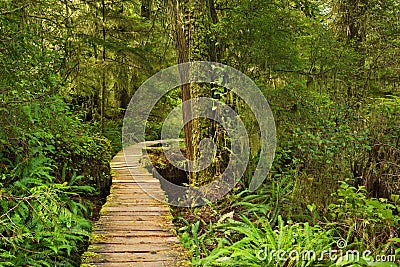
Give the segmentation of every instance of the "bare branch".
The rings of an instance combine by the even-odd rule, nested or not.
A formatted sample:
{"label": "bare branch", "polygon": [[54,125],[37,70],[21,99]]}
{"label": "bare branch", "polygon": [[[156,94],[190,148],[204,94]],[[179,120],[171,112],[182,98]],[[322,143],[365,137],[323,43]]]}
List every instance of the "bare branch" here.
{"label": "bare branch", "polygon": [[29,6],[29,4],[27,4],[27,5],[13,9],[14,10],[4,11],[1,13],[0,14],[2,16],[10,14],[21,10]]}

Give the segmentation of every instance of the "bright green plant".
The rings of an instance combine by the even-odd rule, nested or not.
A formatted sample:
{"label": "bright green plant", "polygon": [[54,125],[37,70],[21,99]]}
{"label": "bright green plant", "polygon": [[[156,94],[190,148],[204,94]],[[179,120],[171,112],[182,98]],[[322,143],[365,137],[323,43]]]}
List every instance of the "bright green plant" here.
{"label": "bright green plant", "polygon": [[19,266],[54,266],[54,264],[62,264],[66,266],[75,266],[79,261],[79,251],[89,237],[91,225],[85,217],[87,209],[80,199],[80,194],[91,193],[94,189],[88,186],[78,186],[71,183],[58,184],[52,183],[53,177],[49,175],[53,166],[51,160],[40,154],[35,157],[29,158],[17,169],[15,173],[6,175],[10,180],[14,180],[13,184],[6,189],[0,189],[0,233],[2,237],[0,241],[0,251],[2,255],[0,265]]}
{"label": "bright green plant", "polygon": [[[316,266],[317,262],[322,267],[325,261],[320,262],[317,257],[313,257],[302,259],[301,251],[311,250],[315,251],[315,255],[321,255],[323,250],[328,250],[334,242],[333,231],[325,231],[321,226],[311,226],[307,223],[303,224],[295,224],[291,223],[287,224],[279,216],[277,228],[272,227],[269,221],[260,217],[254,222],[250,221],[247,217],[241,216],[241,221],[231,221],[224,226],[224,231],[227,237],[234,233],[239,235],[234,242],[225,237],[221,239],[217,248],[210,252],[210,255],[202,259],[198,264],[202,266],[233,266],[237,265],[244,266]],[[290,251],[297,251],[298,254],[293,253]]]}
{"label": "bright green plant", "polygon": [[392,236],[400,224],[400,216],[396,214],[397,210],[396,206],[388,202],[388,200],[383,198],[379,199],[372,198],[368,198],[364,187],[356,188],[342,181],[340,187],[335,195],[337,198],[337,203],[329,205],[330,216],[330,220],[347,238],[348,243],[354,243],[360,249],[368,249],[378,254],[383,249],[387,250],[384,245],[388,242],[388,237]]}

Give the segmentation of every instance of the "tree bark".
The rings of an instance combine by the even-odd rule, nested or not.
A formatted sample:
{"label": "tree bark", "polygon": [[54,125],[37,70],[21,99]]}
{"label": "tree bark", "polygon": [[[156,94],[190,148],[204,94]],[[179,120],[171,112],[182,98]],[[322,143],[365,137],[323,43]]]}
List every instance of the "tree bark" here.
{"label": "tree bark", "polygon": [[[183,10],[186,3],[186,1],[178,0],[171,0],[171,9],[172,9],[175,32],[175,46],[178,60],[178,64],[189,62],[188,31],[185,31],[184,26],[184,19],[185,15]],[[190,160],[194,160],[194,150],[192,140],[192,121],[190,121],[184,125],[184,134],[186,149],[186,157]],[[182,103],[191,99],[191,91],[190,84],[186,83],[181,85]],[[183,108],[183,121],[188,121],[192,113],[192,109],[191,105],[185,105]],[[189,74],[185,68],[179,68],[180,73],[181,81],[187,80]],[[189,179],[192,180],[193,174],[189,172]]]}
{"label": "tree bark", "polygon": [[104,125],[105,109],[105,105],[106,77],[105,69],[106,55],[106,38],[105,17],[105,0],[102,0],[102,33],[103,37],[102,58],[102,73],[101,94],[101,124],[100,122],[101,127],[101,131],[103,134],[104,130]]}
{"label": "tree bark", "polygon": [[[183,63],[191,61],[219,61],[220,57],[216,45],[217,41],[216,37],[211,33],[211,25],[218,22],[217,14],[213,0],[198,0],[194,1],[180,0],[171,0],[175,30],[175,40],[178,63]],[[201,156],[199,148],[199,142],[205,138],[209,138],[218,144],[220,140],[220,127],[208,119],[199,118],[191,121],[184,126],[184,131],[186,147],[186,155],[189,160],[198,160]],[[206,84],[185,84],[181,86],[183,102],[193,98],[204,97],[213,98],[211,86]],[[208,183],[214,179],[219,172],[220,161],[202,171],[198,172],[189,173],[189,181],[192,186],[199,186]],[[184,106],[183,115],[183,119],[186,121],[191,117],[197,107],[195,104],[192,106]],[[182,78],[187,78],[189,74],[182,68],[180,74]]]}

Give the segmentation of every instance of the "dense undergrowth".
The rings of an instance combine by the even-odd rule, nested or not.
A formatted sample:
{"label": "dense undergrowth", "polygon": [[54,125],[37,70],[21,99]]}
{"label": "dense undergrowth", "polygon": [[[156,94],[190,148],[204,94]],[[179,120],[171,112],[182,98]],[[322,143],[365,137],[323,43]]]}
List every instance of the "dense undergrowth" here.
{"label": "dense undergrowth", "polygon": [[[264,184],[254,193],[246,190],[258,159],[260,146],[259,128],[252,112],[241,99],[223,88],[209,87],[206,94],[232,107],[249,130],[251,157],[246,175],[232,192],[216,203],[197,208],[175,208],[173,212],[180,239],[192,254],[191,262],[197,266],[393,266],[400,253],[400,167],[399,18],[399,1],[275,1],[251,0],[229,1],[31,1],[0,0],[0,266],[78,266],[89,237],[91,224],[110,187],[110,157],[121,149],[121,118],[130,98],[143,81],[159,70],[174,64],[178,55],[188,52],[189,59],[219,61],[238,69],[255,81],[271,106],[276,122],[278,141],[274,164]],[[146,140],[159,139],[163,121],[171,110],[181,103],[181,90],[175,90],[160,99],[148,118]],[[182,18],[188,47],[174,55],[174,41],[178,40],[178,18]],[[229,137],[216,125],[209,128],[219,143],[228,146]],[[342,257],[341,251],[371,251],[365,258]],[[317,257],[304,260],[295,253],[313,249]],[[173,7],[167,4],[182,2],[182,13],[172,19]],[[227,154],[221,154],[215,161],[220,174],[219,163],[226,164]],[[377,256],[397,256],[380,262]],[[162,160],[158,166],[168,166]]]}
{"label": "dense undergrowth", "polygon": [[[397,97],[387,99],[377,98],[355,111],[346,106],[331,102],[325,104],[327,108],[321,108],[321,104],[314,100],[298,112],[285,111],[277,114],[279,141],[273,167],[266,182],[256,191],[251,193],[246,190],[246,176],[232,192],[216,203],[196,208],[174,208],[175,221],[181,240],[193,255],[191,263],[195,266],[398,266],[400,251],[400,209],[398,179],[398,117],[392,114],[398,114],[399,106]],[[303,120],[311,119],[307,124],[297,124],[300,115]],[[318,117],[312,116],[319,106]]]}
{"label": "dense undergrowth", "polygon": [[[306,104],[297,111],[278,109],[286,91],[275,91],[271,106],[276,115],[279,140],[273,166],[265,183],[254,193],[247,192],[248,180],[246,175],[233,191],[218,202],[195,208],[174,208],[173,213],[181,241],[192,254],[191,263],[196,266],[398,266],[400,251],[400,208],[398,180],[399,170],[399,144],[398,125],[399,99],[395,96],[384,98],[375,97],[355,109],[343,104],[321,97],[316,101],[311,92],[298,92]],[[167,161],[157,167],[169,168]]]}
{"label": "dense undergrowth", "polygon": [[[337,193],[337,204],[329,205],[327,217],[321,218],[315,211],[315,206],[309,206],[308,211],[310,222],[295,221],[276,209],[279,202],[290,196],[290,190],[281,192],[280,196],[274,196],[265,186],[254,193],[243,191],[237,195],[231,194],[218,204],[192,209],[179,209],[175,211],[176,224],[180,225],[179,232],[183,243],[191,252],[193,256],[191,260],[194,266],[397,266],[395,256],[399,255],[399,239],[395,237],[400,223],[399,208],[384,199],[367,198],[365,189],[361,187],[359,190],[343,181]],[[280,181],[276,181],[274,185],[279,186],[283,185]]]}
{"label": "dense undergrowth", "polygon": [[13,266],[78,266],[80,261],[79,255],[84,249],[90,233],[91,226],[90,219],[95,216],[109,190],[110,180],[109,160],[111,159],[111,149],[110,142],[95,131],[92,126],[86,125],[70,112],[61,99],[57,97],[52,97],[40,102],[33,101],[27,106],[14,105],[12,110],[2,110],[1,149],[0,229],[1,237],[0,242],[1,258],[0,265]]}
{"label": "dense undergrowth", "polygon": [[99,128],[94,125],[84,123],[79,113],[73,113],[60,93],[65,85],[61,77],[54,71],[62,61],[59,54],[54,51],[44,49],[37,45],[34,33],[20,27],[17,20],[0,17],[0,34],[2,39],[11,40],[0,42],[0,182],[0,266],[80,266],[80,255],[85,249],[91,229],[90,219],[95,218],[99,208],[108,192],[111,180],[109,163],[112,153],[110,141],[100,134]]}

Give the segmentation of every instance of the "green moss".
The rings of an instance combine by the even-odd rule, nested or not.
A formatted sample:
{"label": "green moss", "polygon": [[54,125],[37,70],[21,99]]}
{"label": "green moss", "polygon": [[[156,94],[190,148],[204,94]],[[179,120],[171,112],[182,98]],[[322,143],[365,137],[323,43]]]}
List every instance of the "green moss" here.
{"label": "green moss", "polygon": [[107,240],[107,237],[105,235],[99,234],[95,234],[93,232],[90,238],[91,242],[94,243]]}
{"label": "green moss", "polygon": [[91,251],[86,251],[82,256],[82,262],[81,267],[87,267],[96,266],[92,264],[91,265],[92,260],[97,257],[99,257],[100,256],[96,253]]}

